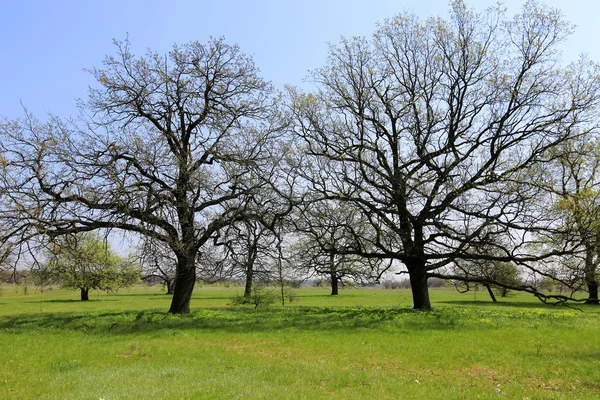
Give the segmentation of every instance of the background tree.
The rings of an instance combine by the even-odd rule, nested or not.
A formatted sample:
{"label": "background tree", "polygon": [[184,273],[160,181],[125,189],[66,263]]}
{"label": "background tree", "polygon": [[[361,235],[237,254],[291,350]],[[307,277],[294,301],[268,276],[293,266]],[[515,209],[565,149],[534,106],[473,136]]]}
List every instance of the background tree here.
{"label": "background tree", "polygon": [[273,231],[263,224],[256,220],[246,220],[230,226],[223,235],[225,240],[226,254],[234,275],[241,273],[245,281],[244,297],[250,297],[252,294],[252,287],[255,280],[269,281],[274,272],[272,268],[274,264],[273,260],[277,258],[277,248],[276,244],[277,238]]}
{"label": "background tree", "polygon": [[497,290],[502,297],[507,297],[512,288],[522,288],[524,283],[519,269],[514,263],[506,262],[483,260],[476,260],[468,262],[456,262],[453,266],[452,274],[455,276],[463,276],[462,281],[455,280],[455,285],[459,291],[464,292],[470,290],[471,283],[484,286],[487,290],[493,302],[497,301],[493,289]]}
{"label": "background tree", "polygon": [[317,201],[304,203],[298,209],[295,225],[298,236],[297,241],[294,245],[295,261],[300,269],[308,276],[315,274],[326,277],[329,281],[332,289],[331,295],[339,295],[339,286],[346,280],[357,282],[375,281],[381,274],[382,260],[377,259],[371,260],[351,253],[353,249],[360,247],[359,240],[366,235],[365,231],[368,227],[368,223],[364,221],[359,211],[351,208],[347,205],[329,201]]}
{"label": "background tree", "polygon": [[551,237],[550,246],[570,244],[579,249],[574,254],[564,257],[559,262],[561,271],[555,273],[561,283],[570,287],[575,291],[584,288],[588,291],[587,304],[598,304],[598,278],[600,262],[600,176],[600,143],[596,137],[588,136],[581,136],[560,146],[552,151],[553,161],[536,176],[540,185],[553,195],[554,202],[549,204],[548,212],[557,218],[563,229]]}
{"label": "background tree", "polygon": [[142,279],[148,281],[152,281],[156,279],[160,280],[165,286],[167,290],[166,294],[172,295],[175,281],[177,260],[175,255],[169,247],[163,242],[157,241],[150,238],[143,238],[141,242],[138,246],[138,256],[142,269]]}
{"label": "background tree", "polygon": [[[585,131],[598,100],[598,76],[596,64],[583,60],[566,68],[560,68],[558,47],[571,31],[571,26],[563,21],[559,12],[528,1],[511,21],[498,6],[478,15],[458,0],[452,4],[450,19],[433,18],[423,21],[411,14],[401,14],[383,23],[370,40],[362,38],[345,39],[331,47],[326,65],[311,74],[319,89],[310,95],[292,92],[297,134],[304,139],[308,153],[321,161],[319,170],[308,168],[303,174],[306,184],[324,199],[352,205],[363,212],[374,234],[360,239],[367,244],[346,252],[370,258],[396,259],[408,269],[415,309],[431,309],[427,283],[429,277],[451,278],[440,269],[460,260],[483,260],[518,263],[523,266],[550,255],[531,251],[527,244],[553,227],[553,222],[535,201],[541,191],[526,180],[530,168],[545,162],[548,150]],[[475,249],[488,244],[496,247],[491,254],[483,254]],[[499,236],[509,238],[500,245],[495,239]],[[550,254],[560,253],[569,249],[553,249]]]}
{"label": "background tree", "polygon": [[252,204],[254,193],[269,183],[261,178],[265,149],[277,149],[272,141],[280,126],[273,87],[259,77],[255,63],[236,46],[226,44],[223,39],[210,39],[206,45],[197,42],[175,47],[165,56],[150,52],[139,58],[131,53],[128,42],[116,42],[117,54],[106,58],[102,67],[90,70],[99,85],[90,89],[89,100],[80,104],[83,113],[77,121],[67,121],[54,117],[43,124],[27,113],[25,118],[0,125],[0,154],[2,162],[2,185],[8,203],[2,218],[10,220],[16,227],[8,235],[20,235],[23,239],[40,234],[55,236],[104,228],[130,231],[163,243],[170,248],[176,259],[175,284],[170,313],[187,313],[196,278],[196,260],[203,255],[202,248],[225,226],[247,218],[247,207]]}
{"label": "background tree", "polygon": [[39,278],[49,281],[59,282],[61,287],[80,290],[82,300],[89,300],[89,290],[102,290],[111,291],[123,287],[131,286],[135,282],[139,281],[140,273],[138,266],[130,260],[125,260],[113,252],[107,242],[102,240],[97,236],[91,233],[81,233],[62,236],[50,243],[46,256],[47,260],[43,265],[41,270],[36,271]]}

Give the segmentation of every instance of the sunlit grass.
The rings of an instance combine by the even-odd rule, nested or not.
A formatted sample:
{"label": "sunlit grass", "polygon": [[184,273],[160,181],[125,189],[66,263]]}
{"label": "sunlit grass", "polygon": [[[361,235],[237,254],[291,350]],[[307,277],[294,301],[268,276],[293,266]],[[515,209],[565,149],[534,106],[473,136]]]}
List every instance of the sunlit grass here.
{"label": "sunlit grass", "polygon": [[192,315],[176,316],[165,314],[170,298],[154,288],[123,289],[116,295],[94,294],[89,302],[77,302],[77,293],[59,290],[23,295],[10,288],[1,289],[0,301],[0,398],[102,399],[193,398],[460,398],[595,398],[600,396],[600,309],[582,305],[584,311],[543,305],[529,295],[514,295],[493,305],[483,292],[462,295],[447,289],[431,291],[435,311],[428,313],[411,310],[409,290],[346,289],[337,298],[329,296],[327,289],[301,289],[292,305],[253,309],[228,305],[241,288],[200,287],[195,293]]}

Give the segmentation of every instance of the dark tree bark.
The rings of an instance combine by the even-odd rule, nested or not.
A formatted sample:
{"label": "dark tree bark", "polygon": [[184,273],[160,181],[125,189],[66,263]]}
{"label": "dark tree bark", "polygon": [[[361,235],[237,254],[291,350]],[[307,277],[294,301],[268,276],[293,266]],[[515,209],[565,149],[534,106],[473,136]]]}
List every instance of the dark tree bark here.
{"label": "dark tree bark", "polygon": [[335,262],[335,255],[331,252],[329,261],[330,265],[330,271],[331,287],[332,289],[331,294],[332,296],[340,294],[339,293],[338,279],[337,272]]}
{"label": "dark tree bark", "polygon": [[588,299],[584,302],[587,304],[600,304],[599,298],[598,295],[598,285],[597,281],[589,281],[588,284],[588,294],[589,292]]}
{"label": "dark tree bark", "polygon": [[246,280],[245,284],[244,297],[248,298],[249,297],[250,297],[252,292],[253,278],[253,265],[247,265],[246,272]]}
{"label": "dark tree bark", "polygon": [[497,301],[497,300],[489,284],[485,284],[484,286],[485,286],[493,302],[496,303]]}
{"label": "dark tree bark", "polygon": [[244,297],[250,297],[252,292],[255,262],[257,258],[258,254],[258,243],[265,230],[261,230],[258,234],[256,230],[252,236],[251,230],[249,228],[248,232],[247,243],[247,247],[246,272],[246,281],[245,286]]}
{"label": "dark tree bark", "polygon": [[190,314],[190,302],[194,287],[196,278],[195,269],[195,259],[193,255],[192,256],[178,255],[177,271],[177,275],[175,279],[173,296],[169,312],[175,314]]}
{"label": "dark tree bark", "polygon": [[587,304],[600,304],[598,296],[598,283],[596,279],[596,266],[594,262],[595,247],[591,244],[588,244],[586,251],[585,268],[585,278],[588,288],[588,299],[584,302]]}
{"label": "dark tree bark", "polygon": [[81,288],[80,291],[80,297],[81,301],[89,301],[89,288]]}
{"label": "dark tree bark", "polygon": [[169,295],[172,295],[174,291],[174,288],[175,280],[173,279],[169,280],[166,280],[167,293],[165,294]]}
{"label": "dark tree bark", "polygon": [[426,311],[431,311],[431,306],[427,283],[428,276],[424,265],[410,266],[407,264],[413,299],[414,309]]}

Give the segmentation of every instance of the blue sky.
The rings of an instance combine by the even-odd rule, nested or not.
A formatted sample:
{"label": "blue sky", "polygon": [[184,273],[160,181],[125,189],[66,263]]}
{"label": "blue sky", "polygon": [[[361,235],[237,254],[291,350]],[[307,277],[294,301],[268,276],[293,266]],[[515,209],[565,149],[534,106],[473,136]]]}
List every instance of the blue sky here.
{"label": "blue sky", "polygon": [[[280,88],[286,83],[300,85],[308,70],[321,66],[325,59],[328,42],[336,43],[341,36],[368,36],[376,29],[376,23],[403,11],[413,11],[423,17],[446,14],[449,4],[447,0],[364,0],[278,0],[232,0],[194,1],[172,0],[121,1],[107,0],[86,1],[56,0],[0,0],[0,50],[0,114],[11,119],[22,115],[21,101],[32,113],[41,116],[48,111],[66,117],[76,111],[75,99],[87,96],[87,86],[94,83],[83,69],[100,65],[105,55],[114,53],[113,38],[124,39],[128,33],[135,53],[142,54],[147,47],[165,54],[175,43],[181,44],[196,40],[205,42],[209,36],[225,36],[228,42],[239,44],[243,51],[253,56],[264,77]],[[567,20],[579,26],[565,47],[565,60],[573,60],[579,53],[588,53],[592,59],[600,61],[600,24],[597,19],[600,14],[600,2],[593,0],[546,0],[546,4],[562,9]],[[471,0],[466,3],[481,11],[496,1],[491,0]],[[518,11],[523,0],[504,1],[510,13]]]}

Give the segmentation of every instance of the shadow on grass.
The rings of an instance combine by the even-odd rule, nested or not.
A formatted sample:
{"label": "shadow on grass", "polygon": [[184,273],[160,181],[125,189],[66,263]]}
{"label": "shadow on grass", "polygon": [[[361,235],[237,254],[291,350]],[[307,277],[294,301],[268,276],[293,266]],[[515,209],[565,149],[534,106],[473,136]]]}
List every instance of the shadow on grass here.
{"label": "shadow on grass", "polygon": [[[48,300],[42,299],[32,299],[30,300],[24,300],[21,302],[26,303],[54,303],[58,304],[63,303],[67,304],[70,303],[80,303],[83,301],[79,299],[52,299]],[[94,302],[99,300],[93,299],[91,299],[86,302]]]}
{"label": "shadow on grass", "polygon": [[202,309],[188,315],[176,315],[155,311],[132,311],[81,313],[57,313],[29,314],[0,318],[0,329],[7,333],[18,333],[38,329],[42,329],[59,333],[66,330],[77,331],[88,334],[128,334],[154,332],[160,334],[182,330],[206,330],[231,332],[296,331],[345,330],[361,328],[375,329],[414,330],[437,330],[454,329],[457,325],[456,315],[449,316],[434,312],[423,312],[405,308],[298,307],[258,309],[233,307],[229,308]]}
{"label": "shadow on grass", "polygon": [[[583,314],[546,312],[533,307],[528,303],[504,303],[508,306],[522,307],[518,310],[481,307],[482,303],[477,303],[477,307],[468,306],[469,302],[458,302],[464,306],[445,307],[441,306],[430,312],[424,312],[407,308],[343,307],[300,307],[255,309],[242,307],[200,309],[188,315],[174,315],[159,311],[125,311],[25,314],[0,318],[0,329],[6,334],[28,332],[41,329],[49,333],[68,331],[76,331],[86,334],[111,335],[145,333],[153,333],[160,336],[175,335],[184,330],[209,331],[222,331],[228,333],[239,333],[277,331],[324,331],[366,329],[389,330],[395,332],[488,329],[496,329],[505,324],[534,325],[542,320],[563,321],[571,325],[574,318]],[[529,304],[525,310],[523,304]],[[591,314],[585,318],[596,316]]]}
{"label": "shadow on grass", "polygon": [[[166,292],[152,293],[122,293],[120,292],[116,295],[121,298],[129,297],[140,298],[147,297],[151,298],[170,299],[172,298],[172,294],[167,294]],[[213,300],[229,300],[235,296],[243,293],[243,289],[239,291],[241,292],[237,293],[232,292],[231,295],[220,295],[210,296],[210,294],[207,295],[206,293],[193,297],[194,302],[198,301]]]}
{"label": "shadow on grass", "polygon": [[[528,308],[528,309],[535,308],[541,308],[546,309],[556,307],[556,306],[551,305],[540,302],[533,301],[529,302],[522,302],[504,301],[500,300],[495,303],[491,301],[475,300],[447,300],[445,301],[439,301],[436,303],[442,304],[483,307],[505,307]],[[559,307],[568,308],[565,306],[557,306]]]}
{"label": "shadow on grass", "polygon": [[140,293],[136,293],[118,292],[117,294],[121,297],[130,297],[128,296],[135,297],[167,297],[172,296],[171,294],[167,294],[165,290],[164,292]]}
{"label": "shadow on grass", "polygon": [[439,301],[438,304],[446,304],[456,306],[473,306],[487,308],[508,308],[553,310],[562,310],[595,311],[600,311],[600,306],[585,304],[582,302],[579,303],[573,302],[565,304],[546,304],[540,301],[499,301],[495,303],[490,301],[489,302],[473,300],[449,300],[445,301]]}

